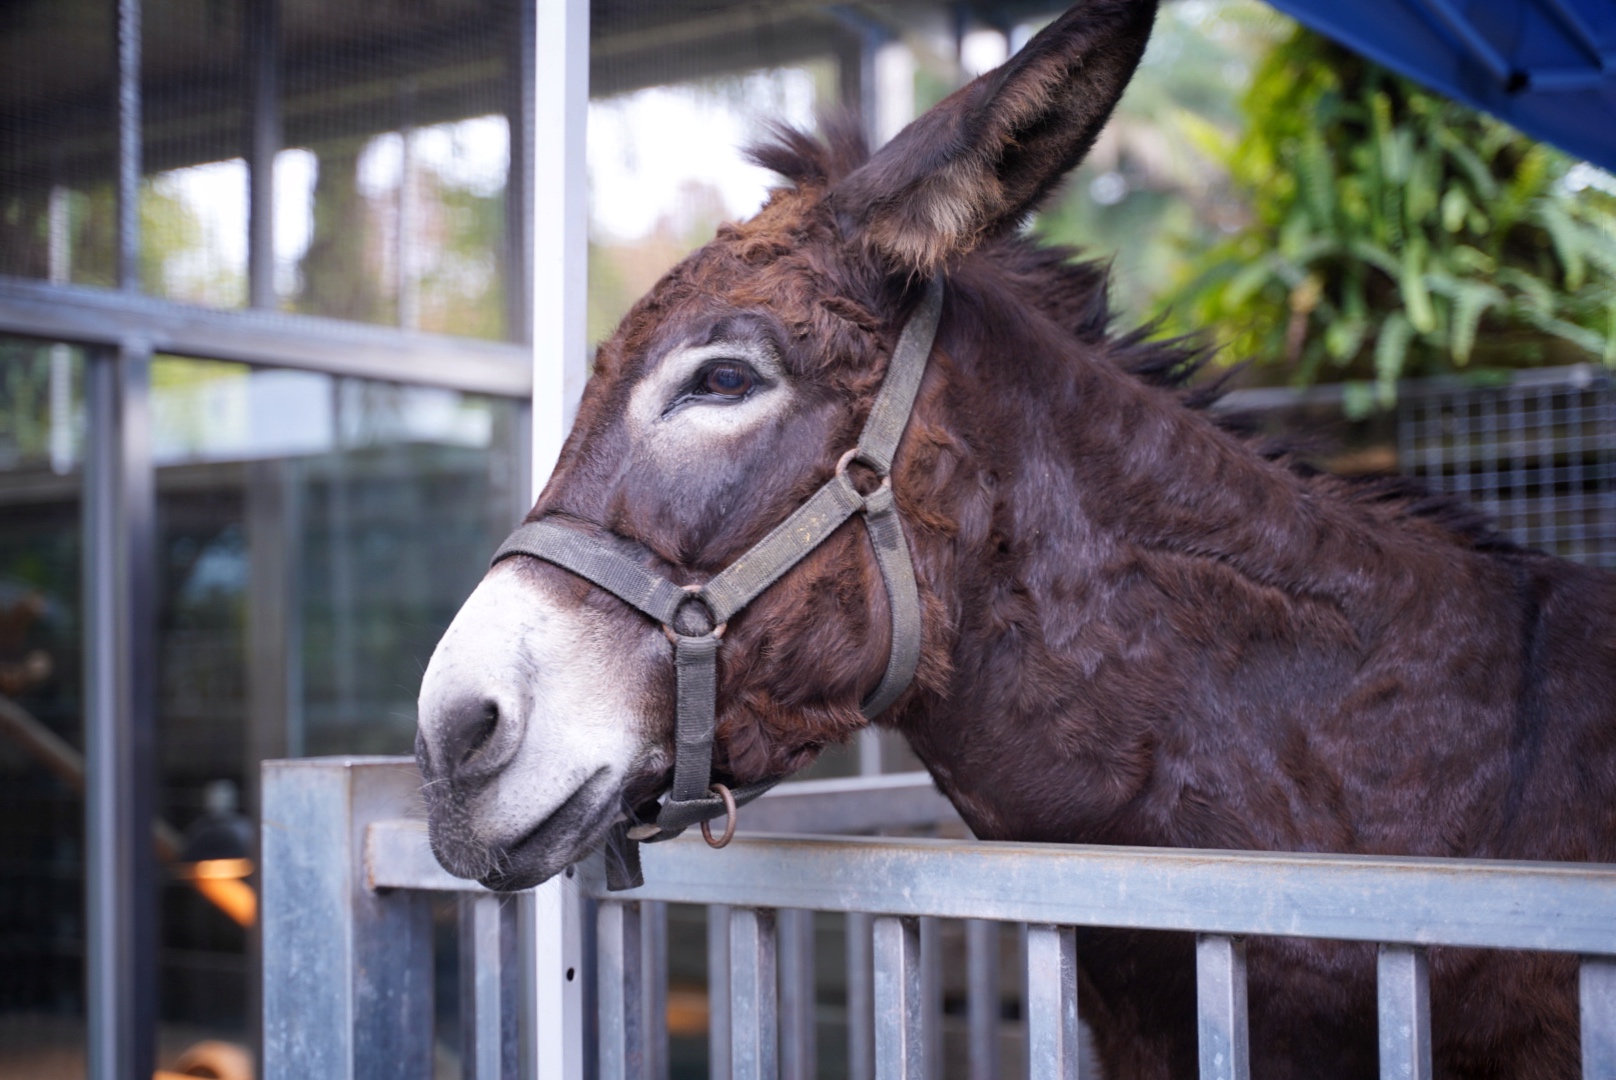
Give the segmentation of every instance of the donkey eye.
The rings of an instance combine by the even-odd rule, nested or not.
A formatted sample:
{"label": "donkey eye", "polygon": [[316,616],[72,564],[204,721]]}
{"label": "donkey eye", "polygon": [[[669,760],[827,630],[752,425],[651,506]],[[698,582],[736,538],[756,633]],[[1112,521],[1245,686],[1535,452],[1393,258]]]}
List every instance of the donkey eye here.
{"label": "donkey eye", "polygon": [[757,377],[749,365],[735,361],[722,361],[705,367],[698,378],[698,389],[704,393],[729,398],[742,398],[756,386]]}

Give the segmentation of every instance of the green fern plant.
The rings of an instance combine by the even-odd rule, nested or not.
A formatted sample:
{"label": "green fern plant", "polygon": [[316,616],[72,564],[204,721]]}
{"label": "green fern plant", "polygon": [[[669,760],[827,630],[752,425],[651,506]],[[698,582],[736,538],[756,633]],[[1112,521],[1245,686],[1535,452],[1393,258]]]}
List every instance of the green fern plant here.
{"label": "green fern plant", "polygon": [[1575,162],[1486,115],[1420,88],[1301,28],[1266,57],[1244,102],[1250,127],[1226,154],[1230,175],[1254,208],[1250,224],[1200,253],[1162,313],[1170,329],[1211,328],[1235,358],[1282,365],[1291,383],[1346,380],[1349,410],[1358,414],[1394,403],[1398,378],[1460,370],[1477,371],[1593,359],[1616,367],[1616,199],[1594,189],[1573,192],[1565,180]]}

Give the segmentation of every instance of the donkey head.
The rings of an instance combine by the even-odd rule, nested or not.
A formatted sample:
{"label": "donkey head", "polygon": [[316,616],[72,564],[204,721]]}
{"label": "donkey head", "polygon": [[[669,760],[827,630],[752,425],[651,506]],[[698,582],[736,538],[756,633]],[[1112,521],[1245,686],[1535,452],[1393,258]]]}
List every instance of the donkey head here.
{"label": "donkey head", "polygon": [[[976,80],[918,119],[866,163],[857,138],[832,136],[827,146],[788,130],[754,156],[791,180],[749,222],[725,226],[642,299],[603,346],[558,466],[531,515],[576,529],[678,584],[705,582],[765,535],[829,478],[868,413],[903,324],[931,279],[1017,226],[1092,144],[1143,53],[1155,0],[1088,0],[1050,25],[1002,68]],[[674,670],[664,630],[599,587],[542,560],[518,556],[495,564],[455,619],[430,661],[421,690],[417,754],[426,784],[434,850],[448,869],[498,888],[522,888],[546,879],[598,844],[612,824],[666,791],[674,757]],[[866,531],[849,522],[734,619],[719,651],[714,775],[735,784],[791,772],[865,723],[859,703],[882,678],[890,643],[887,601]],[[918,536],[946,536],[946,511],[927,502],[949,464],[931,432],[951,404],[947,300],[937,346],[893,471],[893,488],[916,553],[924,618],[922,655],[914,684],[886,714],[892,719],[947,688],[952,632],[945,557],[921,551]]]}

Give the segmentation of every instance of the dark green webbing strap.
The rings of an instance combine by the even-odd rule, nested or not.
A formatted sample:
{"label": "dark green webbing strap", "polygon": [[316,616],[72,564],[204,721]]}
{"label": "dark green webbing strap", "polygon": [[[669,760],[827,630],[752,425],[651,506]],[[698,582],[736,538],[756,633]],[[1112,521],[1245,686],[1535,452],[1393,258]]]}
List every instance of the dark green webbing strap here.
{"label": "dark green webbing strap", "polygon": [[556,564],[599,586],[660,623],[670,625],[680,605],[690,597],[686,591],[607,547],[596,539],[551,521],[543,520],[522,525],[503,542],[490,563],[496,563],[514,554],[526,554]]}
{"label": "dark green webbing strap", "polygon": [[698,593],[708,604],[717,622],[724,623],[786,573],[864,506],[865,501],[844,472],[838,472],[788,518],[706,584]]}
{"label": "dark green webbing strap", "polygon": [[[622,822],[613,828],[607,842],[607,884],[614,891],[643,885],[637,844],[667,839],[725,812],[725,801],[711,790],[712,747],[716,720],[716,659],[724,624],[816,548],[854,514],[862,512],[888,599],[892,643],[881,681],[861,705],[862,714],[873,720],[896,701],[911,681],[921,652],[921,617],[914,571],[890,484],[890,470],[922,380],[940,318],[943,287],[935,278],[902,331],[855,450],[840,463],[834,476],[790,516],[699,590],[686,591],[592,538],[547,520],[524,524],[501,545],[492,562],[520,553],[549,561],[589,580],[660,623],[674,641],[677,702],[674,775],[671,789],[652,822]],[[703,634],[690,635],[675,627],[675,616],[693,596],[707,607],[716,626]],[[877,473],[882,485],[868,496],[861,495],[844,468],[849,460],[860,462]],[[784,778],[771,777],[731,791],[736,807],[749,803]]]}
{"label": "dark green webbing strap", "polygon": [[912,680],[920,655],[922,622],[917,588],[910,556],[890,486],[884,485],[866,499],[865,522],[887,593],[891,641],[888,661],[881,681],[861,705],[862,714],[872,721],[894,703]]}
{"label": "dark green webbing strap", "polygon": [[716,718],[716,659],[720,638],[710,634],[698,637],[679,635],[675,642],[676,696],[675,768],[669,803],[686,803],[709,798],[712,743]]}
{"label": "dark green webbing strap", "polygon": [[942,308],[943,288],[942,278],[934,278],[928,284],[926,292],[902,331],[875,401],[858,441],[859,458],[867,463],[882,477],[889,474],[932,350]]}

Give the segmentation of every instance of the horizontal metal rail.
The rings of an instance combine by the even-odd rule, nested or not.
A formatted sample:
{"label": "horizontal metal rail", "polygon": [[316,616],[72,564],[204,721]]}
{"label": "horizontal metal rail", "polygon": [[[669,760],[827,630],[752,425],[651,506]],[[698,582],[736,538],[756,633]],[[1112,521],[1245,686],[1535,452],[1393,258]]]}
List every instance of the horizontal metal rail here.
{"label": "horizontal metal rail", "polygon": [[[607,893],[598,860],[582,866],[584,891],[600,899],[651,900],[757,908],[784,908],[1121,928],[1556,951],[1616,956],[1616,868],[1593,865],[1005,843],[973,843],[905,838],[738,836],[726,850],[712,851],[697,837],[646,846],[642,856],[647,885],[627,893]],[[367,866],[372,887],[435,890],[478,888],[441,870],[427,850],[425,826],[417,821],[372,823],[367,832]]]}
{"label": "horizontal metal rail", "polygon": [[153,352],[320,372],[334,375],[408,383],[525,400],[532,395],[533,379],[530,349],[513,344],[415,332],[332,319],[264,311],[204,308],[111,289],[53,284],[0,276],[0,332],[74,344],[116,346],[133,338],[149,343]]}
{"label": "horizontal metal rail", "polygon": [[[661,1080],[667,1036],[656,986],[667,979],[647,931],[661,902],[708,904],[714,1076],[764,1080],[812,1075],[798,1042],[812,1038],[812,966],[802,911],[845,912],[868,957],[868,1063],[853,1062],[853,1075],[892,1080],[937,1075],[939,1018],[928,982],[928,919],[968,918],[974,967],[993,952],[997,922],[1024,923],[1023,992],[1028,1076],[1081,1077],[1088,1043],[1076,1009],[1077,924],[1195,933],[1199,1067],[1204,1080],[1250,1080],[1244,938],[1253,935],[1377,941],[1378,1023],[1382,1076],[1432,1076],[1428,946],[1548,950],[1579,954],[1584,1080],[1616,1080],[1616,866],[942,841],[922,839],[742,836],[720,852],[690,837],[644,848],[645,887],[607,894],[599,858],[581,865],[574,880],[593,903],[600,1073],[604,1080]],[[409,981],[429,958],[411,907],[424,891],[483,892],[441,870],[429,851],[406,764],[358,761],[278,763],[265,774],[266,1076],[302,1076],[291,1065],[351,1059],[366,1047],[400,1044],[404,1010],[361,1008],[380,975]],[[496,931],[483,928],[470,960],[472,987],[483,1001],[494,997],[500,974]],[[971,1075],[993,1075],[991,1005],[972,999]],[[912,818],[918,783],[899,781],[895,801],[879,802],[880,777],[841,790]],[[838,797],[826,790],[797,792],[780,815],[830,813],[814,801]],[[479,1079],[497,1068],[491,1047],[471,1045]],[[501,1029],[489,1016],[476,1016],[486,1040]],[[998,993],[985,969],[970,976],[991,995]],[[348,1028],[347,1045],[328,1053],[325,1045]],[[343,973],[335,981],[309,982],[311,976]],[[431,1012],[429,993],[411,1007]]]}

